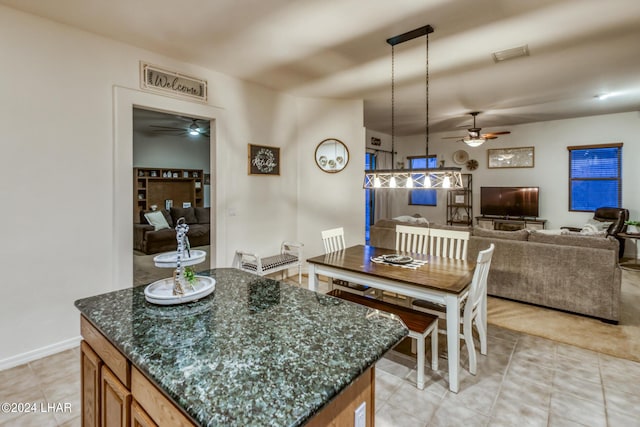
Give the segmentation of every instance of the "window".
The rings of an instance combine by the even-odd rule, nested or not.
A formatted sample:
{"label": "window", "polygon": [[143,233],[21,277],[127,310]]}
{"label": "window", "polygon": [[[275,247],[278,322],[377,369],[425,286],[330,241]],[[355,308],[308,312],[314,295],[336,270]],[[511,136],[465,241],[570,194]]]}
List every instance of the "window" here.
{"label": "window", "polygon": [[569,211],[593,211],[597,208],[605,206],[616,207],[621,207],[621,159],[622,143],[608,144],[586,146],[575,146],[567,147],[569,151]]}
{"label": "window", "polygon": [[[420,189],[418,190],[410,190],[409,195],[409,205],[416,205],[437,206],[437,190],[433,189]],[[410,169],[423,169],[427,168],[425,161],[425,156],[421,157],[408,157]],[[437,168],[437,156],[429,156],[428,161],[428,168]]]}
{"label": "window", "polygon": [[[370,228],[373,224],[374,218],[374,214],[375,192],[373,189],[365,189],[365,240],[367,244],[370,239]],[[371,170],[376,168],[376,157],[374,153],[365,153],[365,170]]]}

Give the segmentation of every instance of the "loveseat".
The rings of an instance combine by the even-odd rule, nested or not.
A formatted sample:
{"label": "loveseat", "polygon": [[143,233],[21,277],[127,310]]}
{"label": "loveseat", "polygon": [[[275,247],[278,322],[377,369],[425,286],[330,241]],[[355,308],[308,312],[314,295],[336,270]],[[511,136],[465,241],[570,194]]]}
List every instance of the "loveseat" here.
{"label": "loveseat", "polygon": [[134,249],[142,252],[146,254],[152,254],[156,253],[176,250],[177,244],[175,226],[179,218],[184,217],[186,223],[190,226],[187,234],[191,247],[201,246],[210,244],[210,208],[199,207],[181,208],[172,207],[169,211],[163,209],[155,212],[160,212],[166,221],[168,228],[158,228],[157,223],[155,226],[150,224],[145,214],[149,214],[149,212],[141,212],[140,217],[140,224],[134,224]]}
{"label": "loveseat", "polygon": [[390,220],[380,220],[370,229],[371,245],[393,249],[395,245],[395,224],[437,228],[464,229],[471,231],[467,259],[474,262],[479,251],[487,248],[492,242],[496,246],[488,279],[488,295],[500,297],[599,318],[616,324],[619,319],[621,272],[618,262],[618,241],[612,236],[602,237],[554,234],[547,231],[500,231],[475,228],[452,227],[433,224],[421,224]]}

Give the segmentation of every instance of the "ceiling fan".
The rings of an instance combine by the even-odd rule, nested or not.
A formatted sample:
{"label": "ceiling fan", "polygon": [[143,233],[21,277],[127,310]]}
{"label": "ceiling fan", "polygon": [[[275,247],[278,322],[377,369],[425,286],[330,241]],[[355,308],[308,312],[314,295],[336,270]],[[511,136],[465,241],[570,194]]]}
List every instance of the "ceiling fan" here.
{"label": "ceiling fan", "polygon": [[445,137],[442,139],[456,139],[463,142],[472,147],[477,147],[483,144],[487,140],[492,139],[496,139],[499,135],[503,135],[510,134],[510,131],[505,131],[493,132],[482,134],[480,132],[482,129],[476,126],[476,116],[481,112],[471,112],[470,115],[473,116],[473,127],[468,128],[468,135],[463,137],[459,136],[451,137]]}
{"label": "ceiling fan", "polygon": [[205,120],[191,119],[191,124],[180,127],[169,126],[153,125],[149,125],[153,132],[163,133],[164,132],[169,133],[173,133],[178,135],[203,136],[209,137],[210,135],[209,121]]}

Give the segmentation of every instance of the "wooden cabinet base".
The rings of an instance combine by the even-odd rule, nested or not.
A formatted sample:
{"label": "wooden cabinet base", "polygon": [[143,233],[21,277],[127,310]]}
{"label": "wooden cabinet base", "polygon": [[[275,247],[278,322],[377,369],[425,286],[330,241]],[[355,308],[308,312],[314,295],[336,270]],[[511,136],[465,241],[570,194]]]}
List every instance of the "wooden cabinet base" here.
{"label": "wooden cabinet base", "polygon": [[307,427],[332,427],[355,426],[355,411],[360,407],[362,403],[366,404],[365,412],[366,416],[366,427],[374,427],[375,401],[375,372],[373,367],[366,371],[346,389],[341,393],[307,423]]}
{"label": "wooden cabinet base", "polygon": [[84,340],[81,344],[81,376],[82,392],[81,396],[82,402],[82,425],[85,427],[100,427],[100,415],[99,410],[101,398],[100,392],[101,386],[101,371],[103,363],[99,357]]}
{"label": "wooden cabinet base", "polygon": [[132,402],[131,413],[131,427],[159,427],[144,410],[135,400]]}
{"label": "wooden cabinet base", "polygon": [[159,425],[165,425],[175,427],[190,427],[194,425],[192,421],[185,415],[150,381],[137,369],[133,366],[132,371],[132,392],[136,400],[145,410],[152,420]]}
{"label": "wooden cabinet base", "polygon": [[[80,323],[84,340],[81,345],[82,421],[83,427],[94,426],[110,427],[115,426],[151,427],[156,426],[188,427],[197,425],[141,372],[135,367],[94,327],[83,316]],[[338,426],[343,427],[355,426],[355,410],[365,403],[366,427],[374,427],[375,381],[375,370],[372,366],[323,408],[306,425],[310,427]]]}
{"label": "wooden cabinet base", "polygon": [[106,366],[103,365],[101,375],[101,413],[102,427],[115,427],[128,426],[130,421],[131,393]]}

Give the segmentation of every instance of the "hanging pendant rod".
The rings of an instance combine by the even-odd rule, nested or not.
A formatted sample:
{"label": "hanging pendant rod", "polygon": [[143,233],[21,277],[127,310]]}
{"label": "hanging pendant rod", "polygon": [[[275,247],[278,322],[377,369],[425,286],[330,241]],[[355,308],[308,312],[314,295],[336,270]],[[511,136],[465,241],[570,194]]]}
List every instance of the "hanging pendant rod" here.
{"label": "hanging pendant rod", "polygon": [[429,34],[435,31],[431,25],[426,25],[426,26],[416,29],[407,32],[390,38],[385,41],[392,46]]}
{"label": "hanging pendant rod", "polygon": [[422,27],[385,40],[391,47],[391,143],[392,165],[394,167],[395,140],[395,45],[426,35],[425,68],[425,152],[426,168],[418,170],[403,170],[395,169],[373,170],[366,170],[363,188],[368,189],[393,189],[397,188],[414,189],[434,189],[463,188],[460,168],[452,167],[428,168],[429,152],[429,65],[428,54],[429,50],[428,35],[434,31],[430,24]]}

